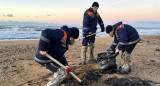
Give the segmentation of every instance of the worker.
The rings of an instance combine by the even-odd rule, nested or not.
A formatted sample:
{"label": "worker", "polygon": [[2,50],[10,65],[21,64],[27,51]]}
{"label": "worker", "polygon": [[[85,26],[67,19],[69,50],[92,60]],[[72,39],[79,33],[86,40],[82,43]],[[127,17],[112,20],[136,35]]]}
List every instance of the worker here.
{"label": "worker", "polygon": [[[118,72],[120,74],[129,74],[127,73],[131,72],[131,67],[130,63],[131,61],[131,57],[130,57],[132,52],[136,45],[140,40],[139,34],[138,33],[135,28],[134,28],[131,26],[127,24],[123,24],[122,22],[119,22],[117,23],[112,26],[113,25],[108,25],[106,28],[106,33],[107,33],[112,37],[114,37],[114,41],[113,43],[108,50],[110,52],[116,51],[116,53],[119,53],[119,51],[123,51],[122,52],[121,58],[123,59],[123,63],[122,66],[119,67]],[[119,48],[115,49],[117,45],[119,46],[117,47]]]}
{"label": "worker", "polygon": [[[67,75],[70,71],[66,71],[69,70],[68,63],[64,55],[64,53],[68,50],[69,46],[69,45],[73,45],[75,41],[79,36],[79,30],[75,27],[69,28],[66,26],[64,26],[59,29],[48,29],[42,30],[40,38],[38,47],[36,51],[35,61],[37,62],[48,69],[52,72],[54,73],[54,77],[52,79],[46,86],[59,86],[60,83],[65,79]],[[65,66],[67,67],[67,70],[66,70],[45,56],[40,54],[40,51],[46,52]]]}
{"label": "worker", "polygon": [[94,2],[92,5],[92,7],[86,10],[84,14],[83,21],[83,37],[85,37],[82,41],[81,57],[82,61],[83,62],[79,63],[83,65],[86,64],[86,56],[88,46],[89,48],[89,61],[95,61],[93,62],[97,61],[94,59],[94,47],[95,39],[95,35],[89,36],[91,37],[87,37],[85,36],[90,35],[96,32],[97,30],[97,24],[98,22],[101,28],[101,32],[104,32],[105,27],[104,26],[103,22],[98,12],[97,11],[99,7],[99,6],[98,2]]}

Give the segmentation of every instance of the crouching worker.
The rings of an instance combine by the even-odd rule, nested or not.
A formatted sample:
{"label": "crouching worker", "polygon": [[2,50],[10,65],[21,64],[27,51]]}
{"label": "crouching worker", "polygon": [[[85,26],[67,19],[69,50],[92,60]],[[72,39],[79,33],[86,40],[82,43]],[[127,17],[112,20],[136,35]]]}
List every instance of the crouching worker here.
{"label": "crouching worker", "polygon": [[114,41],[110,48],[107,50],[108,52],[111,51],[111,52],[115,51],[116,46],[118,45],[118,48],[116,49],[116,53],[119,53],[119,51],[123,51],[122,52],[121,58],[123,59],[123,65],[119,67],[118,72],[120,74],[126,74],[130,72],[131,72],[131,67],[129,63],[132,61],[130,60],[131,58],[130,56],[137,43],[140,41],[139,35],[135,28],[134,28],[131,26],[126,24],[122,24],[122,22],[119,22],[113,25],[114,26],[108,25],[106,28],[106,33],[107,33],[112,37],[114,37]]}
{"label": "crouching worker", "polygon": [[45,56],[41,55],[39,52],[39,51],[43,51],[46,52],[65,66],[69,66],[68,65],[67,61],[64,55],[64,53],[68,50],[69,46],[69,45],[73,45],[73,44],[75,41],[79,36],[79,31],[78,29],[74,27],[72,28],[68,28],[67,26],[63,26],[63,27],[60,28],[62,29],[46,29],[41,32],[40,40],[39,43],[38,47],[36,51],[36,55],[35,60],[37,62],[48,69],[52,72],[54,73],[54,77],[53,78],[46,86],[59,86],[59,85],[66,77],[68,71],[67,71],[63,68],[61,67],[57,64]]}

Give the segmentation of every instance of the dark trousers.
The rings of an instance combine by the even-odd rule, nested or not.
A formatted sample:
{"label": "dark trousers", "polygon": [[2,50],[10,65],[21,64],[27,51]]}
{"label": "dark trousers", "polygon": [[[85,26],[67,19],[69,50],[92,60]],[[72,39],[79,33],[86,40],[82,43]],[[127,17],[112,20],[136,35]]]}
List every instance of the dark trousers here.
{"label": "dark trousers", "polygon": [[47,69],[54,73],[55,71],[56,73],[59,67],[60,69],[60,66],[54,62],[46,63],[42,63],[35,61],[40,64]]}
{"label": "dark trousers", "polygon": [[123,48],[122,53],[126,51],[127,52],[130,54],[131,54],[137,43],[136,44],[128,45],[126,45],[124,49]]}
{"label": "dark trousers", "polygon": [[[59,67],[60,69],[60,66],[54,62],[47,63],[43,63],[35,61],[45,67],[47,69],[54,73],[55,71],[56,73]],[[68,64],[67,61],[65,57],[61,57],[63,58],[55,59],[64,65],[65,66],[69,65]]]}
{"label": "dark trousers", "polygon": [[84,46],[88,46],[88,44],[93,43],[95,43],[95,35],[89,37],[87,37],[83,39],[82,44]]}

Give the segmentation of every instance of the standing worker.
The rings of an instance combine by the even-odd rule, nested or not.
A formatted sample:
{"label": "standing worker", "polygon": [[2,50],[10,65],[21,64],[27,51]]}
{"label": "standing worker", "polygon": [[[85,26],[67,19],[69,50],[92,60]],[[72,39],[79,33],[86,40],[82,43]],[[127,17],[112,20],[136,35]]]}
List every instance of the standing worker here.
{"label": "standing worker", "polygon": [[53,78],[46,86],[59,86],[59,85],[66,77],[67,73],[69,73],[69,71],[67,71],[70,68],[68,67],[67,68],[67,70],[66,70],[51,60],[47,57],[43,55],[40,54],[40,51],[46,52],[65,66],[68,66],[68,63],[67,62],[66,57],[65,59],[64,53],[68,50],[69,46],[69,45],[73,45],[74,41],[79,37],[79,31],[78,29],[74,27],[72,28],[68,28],[67,26],[63,26],[63,27],[60,28],[62,29],[46,29],[41,32],[41,34],[38,49],[37,47],[35,61],[37,62],[48,69],[52,72],[54,73],[54,77]]}
{"label": "standing worker", "polygon": [[107,33],[112,37],[114,37],[114,41],[110,48],[106,51],[111,52],[115,51],[116,46],[118,45],[118,48],[116,49],[116,53],[119,53],[119,51],[123,51],[122,52],[121,58],[123,59],[123,63],[118,70],[118,73],[121,74],[126,74],[130,72],[131,72],[131,67],[129,63],[131,62],[130,57],[131,54],[136,45],[140,40],[139,35],[135,28],[134,28],[131,26],[126,24],[122,24],[122,22],[119,22],[113,25],[114,26],[108,25],[106,28],[106,33]]}
{"label": "standing worker", "polygon": [[82,42],[81,56],[82,62],[79,64],[86,64],[86,56],[88,46],[89,48],[89,61],[96,61],[94,58],[93,51],[94,53],[94,45],[95,39],[95,35],[88,37],[85,36],[90,35],[96,32],[97,30],[97,24],[98,22],[101,28],[101,32],[104,32],[105,27],[104,26],[103,22],[98,12],[97,11],[99,7],[99,6],[98,2],[94,2],[92,5],[92,7],[86,10],[84,14],[83,23],[83,37],[87,37],[83,39]]}

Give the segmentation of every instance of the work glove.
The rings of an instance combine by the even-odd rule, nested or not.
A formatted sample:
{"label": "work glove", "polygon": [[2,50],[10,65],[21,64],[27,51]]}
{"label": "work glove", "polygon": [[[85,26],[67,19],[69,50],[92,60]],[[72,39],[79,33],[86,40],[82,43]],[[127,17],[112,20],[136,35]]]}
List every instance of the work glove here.
{"label": "work glove", "polygon": [[71,72],[69,67],[67,67],[66,72],[69,73]]}
{"label": "work glove", "polygon": [[118,55],[119,53],[119,49],[116,49],[116,50],[115,54]]}
{"label": "work glove", "polygon": [[40,54],[44,56],[46,55],[46,51],[39,51]]}
{"label": "work glove", "polygon": [[119,53],[119,49],[116,49],[116,53]]}
{"label": "work glove", "polygon": [[105,31],[104,27],[102,30],[101,28],[101,32],[104,32]]}
{"label": "work glove", "polygon": [[108,53],[112,54],[116,53],[114,52],[116,51],[110,48],[108,48],[107,51]]}

